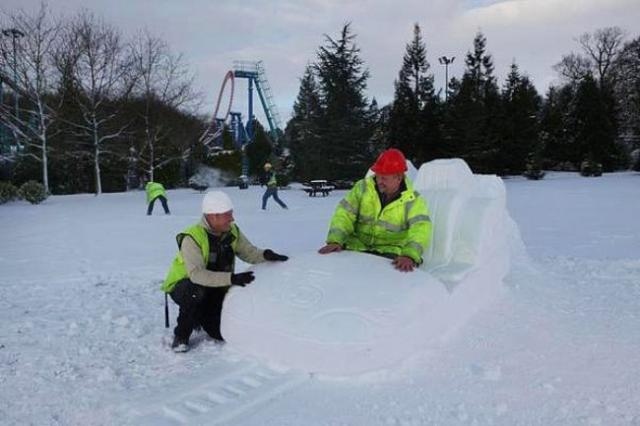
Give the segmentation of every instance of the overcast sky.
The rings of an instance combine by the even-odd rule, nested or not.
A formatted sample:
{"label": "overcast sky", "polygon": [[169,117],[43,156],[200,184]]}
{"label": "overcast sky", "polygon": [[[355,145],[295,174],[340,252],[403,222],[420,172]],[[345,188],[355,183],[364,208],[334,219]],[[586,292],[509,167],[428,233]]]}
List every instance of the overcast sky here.
{"label": "overcast sky", "polygon": [[[393,95],[393,83],[399,71],[406,44],[411,40],[414,22],[421,26],[437,88],[444,86],[444,67],[437,58],[444,55],[457,57],[449,69],[449,76],[461,76],[464,69],[464,55],[471,49],[474,36],[481,30],[487,38],[487,51],[493,56],[497,77],[501,86],[512,61],[516,61],[522,71],[529,75],[541,93],[558,78],[552,67],[565,54],[579,50],[575,38],[583,33],[610,26],[618,26],[627,32],[628,39],[640,36],[640,0],[289,0],[52,0],[48,2],[52,12],[68,14],[86,8],[129,35],[144,28],[168,42],[173,52],[182,53],[197,76],[196,87],[206,93],[206,101],[201,112],[210,116],[224,76],[236,60],[262,60],[283,122],[288,119],[299,88],[299,80],[307,63],[315,61],[316,50],[325,42],[324,34],[337,38],[344,23],[351,22],[365,65],[370,71],[367,93],[369,99],[375,97],[381,106],[391,102]],[[241,80],[237,82],[233,109],[241,112],[246,120],[247,80]],[[3,0],[0,8],[6,12],[18,8],[35,11],[41,0]]]}

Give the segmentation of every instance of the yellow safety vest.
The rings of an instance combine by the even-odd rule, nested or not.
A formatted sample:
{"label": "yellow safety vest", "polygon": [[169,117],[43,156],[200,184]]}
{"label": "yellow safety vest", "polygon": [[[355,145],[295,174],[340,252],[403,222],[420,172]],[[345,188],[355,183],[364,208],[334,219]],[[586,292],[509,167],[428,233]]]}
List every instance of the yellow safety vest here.
{"label": "yellow safety vest", "polygon": [[[206,229],[200,224],[196,224],[187,228],[176,236],[178,247],[179,249],[183,239],[187,236],[191,236],[200,248],[205,264],[208,264],[210,252],[209,241]],[[170,293],[178,282],[188,277],[188,275],[182,255],[179,250],[171,265],[161,289],[166,293]],[[239,231],[236,225],[232,224],[230,232],[233,236],[231,246],[235,254]]]}

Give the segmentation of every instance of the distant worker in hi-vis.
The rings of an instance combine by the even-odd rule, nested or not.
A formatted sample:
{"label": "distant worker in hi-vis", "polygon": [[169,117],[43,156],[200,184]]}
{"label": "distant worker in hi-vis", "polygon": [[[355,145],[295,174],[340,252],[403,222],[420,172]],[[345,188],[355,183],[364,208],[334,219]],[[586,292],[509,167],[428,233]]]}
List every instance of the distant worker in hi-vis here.
{"label": "distant worker in hi-vis", "polygon": [[263,177],[262,182],[267,188],[262,198],[262,209],[266,210],[267,201],[269,197],[273,197],[274,200],[284,209],[288,209],[287,205],[279,198],[278,193],[278,186],[276,178],[276,174],[272,167],[271,163],[265,163],[264,168],[264,173]]}
{"label": "distant worker in hi-vis", "polygon": [[169,215],[170,213],[167,200],[165,188],[162,184],[157,182],[149,181],[145,186],[146,195],[148,204],[147,215],[151,215],[152,214],[155,201],[159,199],[161,201],[165,214]]}

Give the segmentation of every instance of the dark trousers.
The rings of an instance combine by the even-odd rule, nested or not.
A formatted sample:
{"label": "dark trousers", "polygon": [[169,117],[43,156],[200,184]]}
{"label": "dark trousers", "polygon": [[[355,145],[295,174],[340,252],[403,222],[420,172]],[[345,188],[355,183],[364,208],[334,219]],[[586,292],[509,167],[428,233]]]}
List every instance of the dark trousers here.
{"label": "dark trousers", "polygon": [[287,208],[286,204],[278,197],[278,191],[276,187],[268,187],[265,192],[262,199],[262,210],[266,209],[266,207],[267,201],[269,197],[273,196],[274,200],[283,208]]}
{"label": "dark trousers", "polygon": [[165,214],[170,214],[170,213],[166,197],[165,197],[161,195],[151,201],[148,206],[147,215],[151,215],[153,210],[153,208],[155,201],[159,199],[161,201]]}
{"label": "dark trousers", "polygon": [[212,338],[219,340],[224,340],[220,331],[220,325],[221,313],[224,299],[229,287],[207,287],[195,284],[188,279],[183,279],[177,283],[170,295],[174,302],[178,304],[179,308],[179,314],[177,318],[177,325],[174,330],[175,336],[183,339],[188,340],[194,329],[201,326]]}

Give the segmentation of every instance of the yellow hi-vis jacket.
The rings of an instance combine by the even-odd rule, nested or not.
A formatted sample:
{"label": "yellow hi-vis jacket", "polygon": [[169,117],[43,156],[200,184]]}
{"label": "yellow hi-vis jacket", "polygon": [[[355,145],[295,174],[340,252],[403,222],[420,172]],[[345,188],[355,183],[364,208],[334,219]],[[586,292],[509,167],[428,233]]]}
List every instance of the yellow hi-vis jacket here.
{"label": "yellow hi-vis jacket", "polygon": [[160,183],[150,181],[145,185],[145,189],[147,198],[147,203],[149,203],[155,199],[160,196],[164,196],[166,199],[166,194],[164,186]]}
{"label": "yellow hi-vis jacket", "polygon": [[389,255],[410,257],[417,264],[421,264],[423,253],[431,242],[432,226],[426,201],[413,189],[409,180],[405,178],[406,189],[401,193],[400,197],[382,208],[379,195],[376,190],[374,177],[368,177],[357,182],[352,189],[338,205],[332,218],[326,242],[341,244],[345,249],[359,251],[370,251]]}

